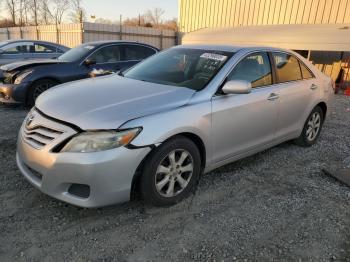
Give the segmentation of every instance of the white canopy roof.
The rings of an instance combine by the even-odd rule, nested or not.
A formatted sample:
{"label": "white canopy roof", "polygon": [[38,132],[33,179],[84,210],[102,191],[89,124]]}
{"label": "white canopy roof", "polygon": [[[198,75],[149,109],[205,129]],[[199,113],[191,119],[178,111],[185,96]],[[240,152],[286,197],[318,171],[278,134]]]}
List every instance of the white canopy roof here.
{"label": "white canopy roof", "polygon": [[350,51],[350,24],[334,24],[300,25],[280,25],[258,26],[253,26],[222,28],[207,28],[185,34],[182,40],[182,44],[217,44],[267,46],[298,50],[338,51]]}

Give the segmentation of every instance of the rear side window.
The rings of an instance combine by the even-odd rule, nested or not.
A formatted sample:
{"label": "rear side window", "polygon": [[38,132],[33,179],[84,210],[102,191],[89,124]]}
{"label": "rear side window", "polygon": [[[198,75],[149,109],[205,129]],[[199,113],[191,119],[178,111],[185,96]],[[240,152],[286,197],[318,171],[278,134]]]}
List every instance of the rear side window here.
{"label": "rear side window", "polygon": [[292,81],[301,80],[302,78],[302,74],[300,68],[298,59],[291,55],[292,54],[282,53],[273,53],[274,60],[276,65],[276,70],[278,82],[280,83]]}
{"label": "rear side window", "polygon": [[35,44],[35,53],[56,53],[56,47],[51,46],[42,44]]}
{"label": "rear side window", "polygon": [[155,50],[144,46],[136,45],[125,45],[124,48],[125,55],[124,59],[125,61],[136,60],[142,60],[156,53],[156,51]]}
{"label": "rear side window", "polygon": [[302,63],[300,61],[300,66],[302,73],[303,79],[308,79],[313,78],[313,76],[309,69]]}
{"label": "rear side window", "polygon": [[270,62],[267,53],[263,52],[258,52],[260,53],[255,53],[246,57],[241,61],[237,65],[229,75],[228,80],[245,80],[251,83],[252,87],[257,87],[264,86],[272,84],[272,76]]}

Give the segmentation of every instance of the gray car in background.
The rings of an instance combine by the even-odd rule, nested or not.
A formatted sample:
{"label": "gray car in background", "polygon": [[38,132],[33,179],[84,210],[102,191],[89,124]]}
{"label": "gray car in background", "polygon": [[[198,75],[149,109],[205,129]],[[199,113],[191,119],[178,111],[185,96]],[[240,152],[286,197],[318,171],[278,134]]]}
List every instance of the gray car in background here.
{"label": "gray car in background", "polygon": [[311,146],[317,141],[334,91],[331,79],[320,72],[300,55],[286,50],[262,47],[204,46],[197,45],[174,47],[149,58],[125,72],[123,76],[114,75],[68,83],[51,89],[39,96],[35,106],[25,119],[19,133],[17,152],[17,164],[24,177],[39,190],[55,198],[81,207],[95,207],[124,202],[130,199],[134,190],[140,190],[144,199],[151,204],[162,206],[177,203],[194,191],[201,174],[236,160],[253,154],[288,140],[294,140],[299,146]]}
{"label": "gray car in background", "polygon": [[28,40],[10,40],[6,41],[0,42],[0,65],[6,64],[27,59],[33,59],[52,58],[57,57],[69,50],[69,48],[65,46],[49,42],[44,41]]}

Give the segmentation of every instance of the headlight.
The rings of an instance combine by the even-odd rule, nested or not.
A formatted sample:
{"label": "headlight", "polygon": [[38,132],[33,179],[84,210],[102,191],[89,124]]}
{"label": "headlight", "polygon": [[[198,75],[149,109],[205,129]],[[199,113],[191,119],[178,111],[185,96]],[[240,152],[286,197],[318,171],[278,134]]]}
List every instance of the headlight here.
{"label": "headlight", "polygon": [[85,153],[102,151],[116,148],[127,145],[141,132],[141,128],[136,128],[118,132],[116,131],[103,131],[89,132],[85,132],[74,137],[65,145],[61,152],[78,152]]}
{"label": "headlight", "polygon": [[14,82],[14,84],[20,84],[23,80],[25,78],[33,72],[34,71],[26,71],[26,72],[19,74],[16,78]]}

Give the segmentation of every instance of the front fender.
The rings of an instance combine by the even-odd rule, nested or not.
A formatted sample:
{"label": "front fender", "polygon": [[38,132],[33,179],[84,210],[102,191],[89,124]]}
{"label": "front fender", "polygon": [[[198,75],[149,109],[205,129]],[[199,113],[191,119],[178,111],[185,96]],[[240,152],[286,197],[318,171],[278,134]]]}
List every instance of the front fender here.
{"label": "front fender", "polygon": [[152,145],[157,145],[174,136],[183,133],[190,133],[199,137],[205,146],[207,163],[209,163],[211,156],[211,145],[210,141],[211,131],[211,101],[184,106],[168,111],[151,115],[128,121],[119,128],[124,129],[136,127],[143,127],[142,131],[131,144],[138,147]]}

